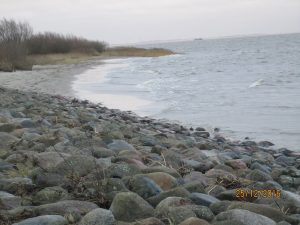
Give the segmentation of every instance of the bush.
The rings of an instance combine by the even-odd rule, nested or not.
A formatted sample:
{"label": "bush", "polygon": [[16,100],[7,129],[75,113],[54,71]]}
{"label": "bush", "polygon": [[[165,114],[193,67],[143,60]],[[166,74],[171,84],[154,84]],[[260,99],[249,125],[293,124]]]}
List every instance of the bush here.
{"label": "bush", "polygon": [[49,32],[41,33],[32,36],[28,43],[29,50],[30,54],[43,54],[62,53],[79,52],[90,53],[95,52],[100,53],[104,51],[107,45],[103,42],[95,41],[91,41],[71,35],[65,36],[60,34]]}
{"label": "bush", "polygon": [[28,67],[26,60],[26,55],[28,54],[27,41],[32,37],[33,30],[29,24],[25,22],[20,22],[18,23],[13,20],[2,19],[0,22],[0,70],[11,71],[23,67],[23,66]]}

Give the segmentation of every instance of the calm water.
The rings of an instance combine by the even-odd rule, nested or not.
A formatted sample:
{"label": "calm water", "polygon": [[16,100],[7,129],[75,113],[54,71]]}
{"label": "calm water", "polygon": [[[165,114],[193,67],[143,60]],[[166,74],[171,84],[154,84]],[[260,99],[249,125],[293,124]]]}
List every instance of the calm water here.
{"label": "calm water", "polygon": [[[132,110],[143,115],[147,115],[157,118],[179,121],[185,125],[202,126],[211,129],[218,127],[224,135],[233,139],[241,139],[248,137],[256,141],[267,140],[274,142],[279,147],[286,147],[300,152],[300,34],[271,36],[223,39],[183,42],[151,45],[147,47],[162,47],[171,49],[181,54],[171,56],[155,58],[133,58],[109,61],[105,66],[96,67],[79,76],[75,88],[82,97],[89,98],[94,101],[103,101],[106,105],[118,108],[118,102],[111,102],[109,96],[111,95],[123,102],[121,109]],[[121,96],[126,96],[124,102]],[[131,102],[136,101],[136,106]]]}

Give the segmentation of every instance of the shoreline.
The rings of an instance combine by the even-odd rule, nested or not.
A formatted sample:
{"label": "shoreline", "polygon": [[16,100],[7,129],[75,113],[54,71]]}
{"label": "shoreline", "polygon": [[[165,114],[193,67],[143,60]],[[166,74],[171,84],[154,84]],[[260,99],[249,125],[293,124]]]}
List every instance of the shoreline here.
{"label": "shoreline", "polygon": [[[136,220],[143,224],[154,220],[159,225],[172,223],[177,225],[186,220],[204,220],[206,224],[232,224],[232,220],[237,220],[241,223],[250,225],[246,218],[251,217],[257,223],[274,225],[282,220],[294,225],[299,224],[300,202],[300,154],[286,149],[271,149],[270,142],[236,141],[232,142],[218,135],[214,136],[201,127],[190,129],[174,123],[167,123],[146,117],[141,117],[131,113],[107,108],[93,103],[56,95],[51,95],[34,92],[28,92],[0,87],[0,180],[1,202],[0,219],[8,224],[15,222],[32,220],[37,223],[44,220],[57,219],[63,224],[70,224],[93,220],[95,215],[103,224],[134,225]],[[246,195],[250,190],[261,193],[254,196]],[[109,218],[110,223],[104,222]]]}
{"label": "shoreline", "polygon": [[116,58],[112,59],[104,59],[101,64],[87,70],[82,73],[75,76],[77,80],[73,80],[72,84],[72,88],[75,93],[75,97],[78,97],[80,99],[85,99],[91,101],[95,103],[100,103],[109,108],[114,109],[118,109],[126,111],[136,111],[141,108],[151,104],[151,102],[140,98],[136,96],[129,95],[116,91],[113,93],[106,93],[107,91],[103,93],[99,90],[99,93],[94,91],[90,88],[102,84],[111,79],[107,77],[107,73],[113,69],[123,67],[119,64],[119,60],[123,60],[125,58]]}
{"label": "shoreline", "polygon": [[[73,64],[51,65],[35,65],[32,71],[19,71],[8,73],[4,72],[0,72],[0,81],[1,85],[10,88],[23,90],[30,91],[35,91],[43,93],[52,94],[57,94],[70,97],[75,97],[74,89],[73,91],[72,86],[72,82],[76,79],[76,75],[80,74],[96,65],[102,64],[105,58],[101,57],[82,61],[78,63]],[[42,69],[43,73],[39,73]]]}
{"label": "shoreline", "polygon": [[[119,109],[125,111],[133,111],[141,116],[148,116],[146,108],[151,106],[153,102],[143,99],[138,96],[121,94],[117,92],[116,94],[105,93],[95,94],[91,91],[80,88],[80,82],[88,82],[96,77],[89,77],[88,72],[96,69],[98,82],[106,82],[105,71],[105,67],[113,67],[118,64],[107,62],[105,61],[125,59],[129,57],[101,57],[92,58],[73,64],[45,65],[36,65],[33,71],[19,71],[11,73],[0,72],[0,85],[9,88],[30,91],[34,91],[48,94],[52,94],[76,98],[83,100],[88,100],[96,103],[100,103],[112,109]],[[219,134],[233,141],[236,140],[242,140],[242,137],[238,134],[231,133],[231,131],[220,131]],[[179,123],[185,126],[195,126],[194,124],[181,122],[177,120],[163,119],[160,119],[173,123]],[[209,132],[213,132],[214,128],[212,124],[204,126]],[[286,148],[287,146],[277,144],[274,140],[270,140],[275,144],[274,148]],[[263,140],[257,140],[258,137],[253,136],[249,139],[244,139],[258,142]],[[14,75],[14,79],[10,78]],[[295,149],[292,150],[297,152]]]}

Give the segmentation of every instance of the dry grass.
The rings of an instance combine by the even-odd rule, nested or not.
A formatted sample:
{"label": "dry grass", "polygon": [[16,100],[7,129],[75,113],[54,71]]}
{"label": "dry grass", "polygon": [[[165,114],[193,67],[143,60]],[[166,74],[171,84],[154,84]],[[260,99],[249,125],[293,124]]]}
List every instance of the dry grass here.
{"label": "dry grass", "polygon": [[167,49],[157,48],[147,49],[143,48],[129,47],[113,47],[115,48],[110,48],[106,49],[106,51],[101,54],[105,56],[120,57],[156,57],[169,55],[176,54],[172,51]]}
{"label": "dry grass", "polygon": [[10,170],[4,173],[6,175],[11,178],[16,177],[28,177],[31,171],[30,170],[27,166],[21,163],[17,163],[16,165],[16,169],[14,170]]}
{"label": "dry grass", "polygon": [[29,60],[35,65],[48,65],[67,64],[75,64],[88,59],[99,56],[99,54],[76,53],[67,53],[65,54],[54,54],[36,55],[32,55],[28,56],[28,60]]}
{"label": "dry grass", "polygon": [[32,62],[33,65],[47,65],[68,64],[75,64],[80,62],[86,60],[93,58],[99,58],[122,57],[156,57],[170,55],[175,53],[169,50],[165,49],[149,49],[129,47],[118,47],[116,48],[109,48],[102,53],[93,52],[87,53],[81,53],[77,52],[56,54],[39,54],[31,55],[27,57],[28,61]]}

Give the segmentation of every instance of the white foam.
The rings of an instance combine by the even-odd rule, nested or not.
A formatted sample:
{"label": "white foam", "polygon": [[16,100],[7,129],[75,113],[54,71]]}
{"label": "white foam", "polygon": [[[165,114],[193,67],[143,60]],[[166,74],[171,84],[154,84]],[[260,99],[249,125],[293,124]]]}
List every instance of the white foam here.
{"label": "white foam", "polygon": [[261,86],[264,82],[264,80],[262,79],[260,79],[256,81],[249,85],[249,88],[252,88],[257,86]]}

